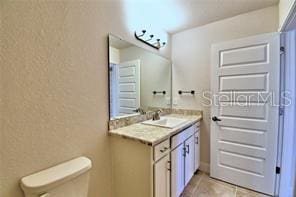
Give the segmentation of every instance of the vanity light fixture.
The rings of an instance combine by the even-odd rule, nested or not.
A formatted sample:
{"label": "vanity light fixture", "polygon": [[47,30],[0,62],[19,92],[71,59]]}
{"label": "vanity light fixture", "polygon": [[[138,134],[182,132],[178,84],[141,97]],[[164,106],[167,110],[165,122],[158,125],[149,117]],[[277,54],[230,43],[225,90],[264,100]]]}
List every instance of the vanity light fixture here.
{"label": "vanity light fixture", "polygon": [[146,31],[147,30],[142,30],[142,34],[140,35],[137,36],[140,37],[141,37],[145,35]]}
{"label": "vanity light fixture", "polygon": [[160,38],[152,39],[156,36],[153,34],[148,35],[150,36],[145,36],[147,31],[146,30],[142,30],[140,34],[137,34],[137,31],[135,31],[135,35],[136,39],[156,49],[159,49],[165,46],[166,44],[166,42],[161,42],[161,39]]}
{"label": "vanity light fixture", "polygon": [[153,40],[151,39],[155,36],[152,34],[149,36],[150,38],[144,41],[147,42],[151,40]]}

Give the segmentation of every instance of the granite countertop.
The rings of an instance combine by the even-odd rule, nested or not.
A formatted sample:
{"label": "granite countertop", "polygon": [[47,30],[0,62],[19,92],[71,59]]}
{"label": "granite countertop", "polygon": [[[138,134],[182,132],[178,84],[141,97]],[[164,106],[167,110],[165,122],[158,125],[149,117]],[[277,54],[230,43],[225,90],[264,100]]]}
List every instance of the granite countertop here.
{"label": "granite countertop", "polygon": [[153,146],[161,142],[175,134],[188,127],[194,124],[202,119],[202,115],[192,115],[174,114],[170,114],[163,117],[173,117],[185,119],[188,120],[184,123],[177,127],[172,129],[150,125],[146,125],[141,123],[138,123],[112,130],[108,131],[110,135],[119,136],[130,139],[139,141],[143,143],[148,145]]}

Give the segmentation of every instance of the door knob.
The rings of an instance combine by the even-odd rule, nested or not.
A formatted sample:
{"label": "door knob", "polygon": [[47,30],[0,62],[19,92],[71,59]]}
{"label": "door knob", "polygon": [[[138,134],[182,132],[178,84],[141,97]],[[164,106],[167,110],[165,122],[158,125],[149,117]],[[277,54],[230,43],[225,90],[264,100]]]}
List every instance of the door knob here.
{"label": "door knob", "polygon": [[223,121],[215,116],[213,116],[212,119],[214,121]]}

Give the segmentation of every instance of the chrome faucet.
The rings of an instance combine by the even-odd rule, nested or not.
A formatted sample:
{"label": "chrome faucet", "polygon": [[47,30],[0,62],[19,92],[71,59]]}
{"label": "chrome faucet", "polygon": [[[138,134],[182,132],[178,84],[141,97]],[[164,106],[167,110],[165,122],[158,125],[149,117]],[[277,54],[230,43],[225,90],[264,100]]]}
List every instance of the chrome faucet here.
{"label": "chrome faucet", "polygon": [[152,120],[160,120],[160,114],[162,111],[163,110],[159,109],[158,110],[153,112],[152,116]]}

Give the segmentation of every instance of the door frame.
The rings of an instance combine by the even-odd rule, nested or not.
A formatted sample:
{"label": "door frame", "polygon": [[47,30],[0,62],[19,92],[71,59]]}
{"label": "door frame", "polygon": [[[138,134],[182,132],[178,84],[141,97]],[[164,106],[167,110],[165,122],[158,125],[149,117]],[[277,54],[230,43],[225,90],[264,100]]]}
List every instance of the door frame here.
{"label": "door frame", "polygon": [[283,22],[279,28],[279,32],[282,32],[292,30],[296,28],[296,1],[294,0],[290,5],[290,6],[287,12]]}
{"label": "door frame", "polygon": [[[295,122],[296,116],[296,90],[295,92],[296,82],[295,78],[296,76],[296,71],[295,67],[296,61],[296,8],[296,1],[294,1],[291,6],[284,22],[278,31],[281,31],[281,44],[284,48],[284,54],[281,58],[281,82],[283,83],[282,90],[285,91],[289,89],[295,90],[291,93],[292,97],[292,101],[293,107],[289,109],[285,109],[284,114],[282,118],[280,130],[281,136],[281,141],[279,141],[279,149],[278,151],[280,155],[278,159],[279,164],[281,168],[281,172],[277,182],[277,190],[276,195],[283,196],[292,196],[296,194],[296,151],[289,151],[292,150],[296,150],[296,135],[293,131],[295,132],[296,126]],[[285,144],[293,144],[289,147],[285,146]],[[286,180],[290,178],[290,182]],[[294,46],[289,44],[294,43]],[[294,157],[294,160],[290,159]]]}
{"label": "door frame", "polygon": [[[277,188],[276,195],[280,196],[284,196],[291,197],[296,194],[296,151],[292,152],[296,149],[296,136],[295,132],[296,126],[295,122],[296,114],[296,108],[295,104],[296,100],[296,90],[295,92],[296,82],[295,78],[296,76],[296,71],[295,66],[296,60],[295,56],[296,54],[296,30],[287,32],[281,34],[281,44],[284,48],[284,52],[281,58],[281,91],[290,91],[292,100],[292,104],[290,107],[284,108],[284,114],[281,119],[280,124],[280,136],[278,153],[279,153],[278,161],[281,171],[278,177],[277,184]],[[295,43],[293,46],[291,43]]]}

